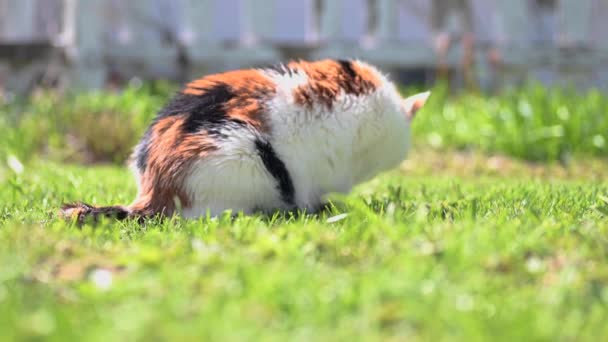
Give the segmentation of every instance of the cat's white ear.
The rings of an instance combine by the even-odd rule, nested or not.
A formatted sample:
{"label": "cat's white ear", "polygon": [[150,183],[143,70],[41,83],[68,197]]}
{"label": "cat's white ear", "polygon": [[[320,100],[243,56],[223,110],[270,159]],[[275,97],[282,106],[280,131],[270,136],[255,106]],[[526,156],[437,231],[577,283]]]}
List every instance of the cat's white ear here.
{"label": "cat's white ear", "polygon": [[432,92],[428,91],[426,92],[420,93],[409,97],[403,100],[403,107],[406,115],[409,119],[413,119],[417,111],[424,106],[431,93]]}

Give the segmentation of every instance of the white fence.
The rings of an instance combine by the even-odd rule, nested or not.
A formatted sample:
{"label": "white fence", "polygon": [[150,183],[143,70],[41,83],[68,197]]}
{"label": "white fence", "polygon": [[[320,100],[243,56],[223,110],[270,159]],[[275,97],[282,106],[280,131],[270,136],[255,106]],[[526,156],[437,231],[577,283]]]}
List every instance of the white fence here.
{"label": "white fence", "polygon": [[[0,0],[0,57],[4,62],[0,69],[0,84],[16,88],[29,83],[36,73],[47,72],[51,64],[75,86],[98,88],[114,77],[187,78],[194,73],[209,72],[245,66],[271,64],[289,57],[320,58],[324,57],[361,58],[389,69],[425,68],[430,70],[442,64],[448,69],[466,71],[468,66],[475,78],[485,85],[498,81],[513,81],[530,76],[549,82],[566,80],[588,86],[601,85],[607,79],[608,43],[608,0],[275,0]],[[21,61],[9,52],[19,47],[27,49],[30,45],[55,53],[38,54]],[[467,36],[475,43],[474,47],[467,45]],[[471,55],[471,65],[467,61],[467,50]]]}

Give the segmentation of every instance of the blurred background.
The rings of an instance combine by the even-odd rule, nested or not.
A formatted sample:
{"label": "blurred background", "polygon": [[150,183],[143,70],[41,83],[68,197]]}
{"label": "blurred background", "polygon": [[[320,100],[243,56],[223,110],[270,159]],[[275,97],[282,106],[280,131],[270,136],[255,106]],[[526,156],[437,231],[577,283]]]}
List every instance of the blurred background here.
{"label": "blurred background", "polygon": [[[149,340],[315,340],[464,341],[608,341],[608,9],[608,0],[0,0],[0,341]],[[412,123],[412,149],[399,168],[360,187],[320,215],[227,215],[199,220],[146,220],[78,228],[56,217],[60,204],[78,201],[99,205],[130,203],[138,189],[125,164],[150,123],[183,82],[212,72],[278,63],[291,58],[318,59],[327,57],[365,59],[391,74],[405,96],[430,88],[433,94]]]}
{"label": "blurred background", "polygon": [[353,57],[367,60],[392,73],[394,78],[406,84],[429,85],[439,78],[449,79],[454,88],[476,88],[491,90],[507,85],[517,85],[531,78],[548,85],[567,84],[580,88],[605,87],[608,80],[608,20],[608,0],[254,0],[0,0],[0,85],[5,93],[26,93],[38,86],[64,87],[69,86],[87,89],[121,85],[129,81],[162,79],[182,82],[201,74],[248,66],[261,66],[294,58]]}
{"label": "blurred background", "polygon": [[377,65],[403,86],[404,94],[433,88],[433,96],[413,125],[414,146],[426,154],[430,151],[479,151],[485,155],[501,155],[532,161],[557,161],[568,166],[571,160],[608,156],[608,99],[605,95],[608,77],[608,0],[128,0],[0,0],[0,137],[0,161],[9,159],[86,163],[110,162],[123,163],[155,114],[182,83],[208,73],[243,67],[264,66],[293,58],[318,59],[329,57],[363,59]]}

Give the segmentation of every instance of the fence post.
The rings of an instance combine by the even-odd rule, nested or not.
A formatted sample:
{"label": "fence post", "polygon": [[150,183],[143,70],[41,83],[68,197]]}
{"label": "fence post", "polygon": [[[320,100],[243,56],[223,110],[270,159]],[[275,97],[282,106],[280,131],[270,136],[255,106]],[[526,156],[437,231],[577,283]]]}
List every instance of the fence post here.
{"label": "fence post", "polygon": [[557,15],[558,31],[557,43],[559,56],[558,63],[561,81],[565,81],[579,87],[589,86],[589,80],[594,78],[594,69],[598,64],[598,55],[595,54],[591,46],[591,33],[593,18],[593,5],[592,0],[560,0],[558,3]]}
{"label": "fence post", "polygon": [[4,7],[5,11],[1,18],[0,25],[0,38],[5,41],[17,42],[22,41],[32,42],[40,38],[36,37],[35,26],[35,5],[33,0],[5,0],[2,7]]}
{"label": "fence post", "polygon": [[317,28],[315,24],[316,14],[314,10],[314,2],[310,0],[288,1],[276,0],[272,2],[274,16],[272,30],[269,37],[274,43],[289,46],[306,46],[316,43],[318,36]]}
{"label": "fence post", "polygon": [[[378,0],[376,4],[377,22],[378,23],[373,46],[365,54],[369,60],[386,68],[397,68],[401,69],[410,67],[419,68],[432,67],[435,63],[436,57],[431,47],[431,35],[429,31],[430,21],[428,20],[429,0]],[[410,30],[404,29],[410,18],[416,19],[415,29]]]}
{"label": "fence post", "polygon": [[370,44],[370,34],[369,23],[370,10],[367,0],[336,0],[324,2],[321,12],[319,31],[320,35],[319,39],[321,44],[319,49],[312,54],[312,59],[331,58],[358,58],[365,59],[365,50]]}
{"label": "fence post", "polygon": [[587,46],[590,42],[590,34],[592,22],[592,0],[559,0],[558,17],[559,32],[558,43],[563,46]]}
{"label": "fence post", "polygon": [[398,8],[397,4],[395,0],[378,0],[377,3],[378,20],[379,24],[377,34],[378,32],[378,39],[384,42],[396,41],[398,30]]}
{"label": "fence post", "polygon": [[321,20],[320,35],[322,41],[331,44],[341,44],[339,43],[354,44],[361,43],[361,40],[367,36],[369,32],[368,28],[369,24],[368,18],[370,10],[366,0],[334,0],[324,2]]}
{"label": "fence post", "polygon": [[103,38],[103,26],[102,17],[104,0],[64,0],[65,28],[64,34],[66,39],[70,39],[66,44],[66,48],[68,52],[71,66],[69,81],[71,87],[89,89],[101,88],[104,85],[107,71],[104,63]]}

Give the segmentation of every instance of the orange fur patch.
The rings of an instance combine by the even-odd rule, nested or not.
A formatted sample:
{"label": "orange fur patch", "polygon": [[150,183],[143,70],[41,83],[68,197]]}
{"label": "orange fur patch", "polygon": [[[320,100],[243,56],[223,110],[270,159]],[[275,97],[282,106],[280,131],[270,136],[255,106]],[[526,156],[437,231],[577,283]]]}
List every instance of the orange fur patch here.
{"label": "orange fur patch", "polygon": [[331,108],[337,97],[343,91],[348,94],[359,95],[368,94],[377,88],[381,82],[373,73],[370,69],[357,62],[341,62],[328,59],[315,62],[306,62],[304,61],[292,62],[287,65],[289,69],[298,69],[304,71],[308,78],[308,84],[299,87],[295,89],[293,94],[297,104],[308,107],[312,107],[315,103],[319,103],[329,108]]}
{"label": "orange fur patch", "polygon": [[276,87],[273,81],[256,70],[249,69],[247,70],[239,70],[218,74],[210,75],[200,79],[190,82],[183,91],[183,93],[196,96],[200,96],[204,94],[206,89],[209,89],[219,84],[224,84],[230,87],[231,91],[235,96],[223,106],[228,117],[239,120],[248,124],[263,132],[268,132],[269,128],[263,116],[263,104],[264,98],[273,97],[276,92]]}
{"label": "orange fur patch", "polygon": [[366,85],[364,86],[370,88],[375,89],[379,88],[382,82],[381,81],[374,70],[368,66],[357,61],[354,61],[352,64],[355,71],[360,78],[361,82]]}
{"label": "orange fur patch", "polygon": [[141,177],[141,194],[129,208],[144,215],[152,215],[158,213],[170,216],[177,208],[178,203],[183,207],[188,207],[191,201],[186,191],[182,186],[189,164],[198,159],[203,158],[213,151],[217,149],[212,139],[203,132],[192,133],[184,133],[181,127],[186,119],[184,115],[167,116],[161,119],[153,125],[147,167]]}

